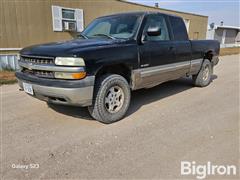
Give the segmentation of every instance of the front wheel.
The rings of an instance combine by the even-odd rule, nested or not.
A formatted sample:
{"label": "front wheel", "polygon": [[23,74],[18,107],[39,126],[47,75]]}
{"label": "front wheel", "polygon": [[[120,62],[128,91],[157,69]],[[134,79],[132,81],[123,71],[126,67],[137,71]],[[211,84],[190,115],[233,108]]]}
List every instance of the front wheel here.
{"label": "front wheel", "polygon": [[129,85],[125,78],[119,75],[115,74],[111,74],[109,75],[105,75],[101,77],[97,80],[95,88],[94,93],[93,105],[88,107],[89,112],[93,118],[101,122],[106,123],[112,123],[117,121],[124,117],[128,109],[130,102],[131,95]]}
{"label": "front wheel", "polygon": [[194,85],[200,87],[204,87],[209,85],[211,81],[211,77],[213,73],[213,67],[210,61],[206,59],[205,59],[199,72],[197,75],[193,75],[193,81]]}

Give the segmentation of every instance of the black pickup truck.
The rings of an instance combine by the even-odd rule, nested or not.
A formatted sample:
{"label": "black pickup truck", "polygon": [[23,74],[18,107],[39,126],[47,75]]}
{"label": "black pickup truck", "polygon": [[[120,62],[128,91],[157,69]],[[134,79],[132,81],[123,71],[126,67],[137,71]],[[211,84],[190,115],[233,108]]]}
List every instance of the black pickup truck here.
{"label": "black pickup truck", "polygon": [[182,18],[157,12],[133,12],[129,13],[117,14],[97,18],[91,23],[86,28],[76,39],[60,42],[31,46],[20,51],[19,62],[20,69],[16,74],[20,87],[27,93],[39,99],[52,103],[67,105],[83,106],[87,106],[92,117],[104,123],[112,123],[124,117],[129,106],[131,97],[131,90],[143,88],[149,88],[164,82],[186,76],[192,77],[194,86],[205,87],[211,82],[211,76],[213,72],[213,68],[218,62],[218,58],[220,47],[219,42],[212,40],[205,40],[193,41],[189,40],[185,25]]}

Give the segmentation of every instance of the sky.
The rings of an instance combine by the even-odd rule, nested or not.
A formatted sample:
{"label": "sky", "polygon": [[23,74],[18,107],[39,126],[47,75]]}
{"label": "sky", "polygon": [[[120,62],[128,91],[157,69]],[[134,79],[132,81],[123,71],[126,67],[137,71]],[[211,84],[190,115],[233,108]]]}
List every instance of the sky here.
{"label": "sky", "polygon": [[214,23],[219,26],[222,20],[225,26],[240,26],[240,0],[128,0],[128,1],[147,5],[154,6],[155,3],[159,3],[159,7],[161,8],[180,11],[198,14],[203,15],[205,15],[209,17],[209,25],[210,23]]}

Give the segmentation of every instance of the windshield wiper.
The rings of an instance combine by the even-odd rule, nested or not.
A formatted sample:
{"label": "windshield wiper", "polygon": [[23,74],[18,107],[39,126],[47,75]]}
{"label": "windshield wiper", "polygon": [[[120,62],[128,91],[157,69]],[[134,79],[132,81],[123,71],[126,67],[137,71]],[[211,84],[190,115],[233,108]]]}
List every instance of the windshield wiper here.
{"label": "windshield wiper", "polygon": [[103,34],[95,34],[92,36],[104,36],[112,39],[116,39],[116,38],[109,35]]}
{"label": "windshield wiper", "polygon": [[88,37],[87,36],[80,33],[80,34],[77,35],[77,37],[83,37],[84,39],[88,39]]}

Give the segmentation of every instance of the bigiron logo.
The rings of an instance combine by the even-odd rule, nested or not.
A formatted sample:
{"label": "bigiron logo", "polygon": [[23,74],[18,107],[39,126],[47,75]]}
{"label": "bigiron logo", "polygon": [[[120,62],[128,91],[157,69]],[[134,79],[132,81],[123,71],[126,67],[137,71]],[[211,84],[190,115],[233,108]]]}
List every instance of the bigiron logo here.
{"label": "bigiron logo", "polygon": [[235,165],[214,165],[210,162],[209,161],[205,164],[196,164],[195,160],[191,162],[187,161],[181,161],[181,175],[192,175],[196,177],[198,179],[205,179],[207,176],[212,175],[224,175],[222,176],[236,175],[237,173],[237,169]]}

